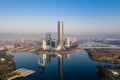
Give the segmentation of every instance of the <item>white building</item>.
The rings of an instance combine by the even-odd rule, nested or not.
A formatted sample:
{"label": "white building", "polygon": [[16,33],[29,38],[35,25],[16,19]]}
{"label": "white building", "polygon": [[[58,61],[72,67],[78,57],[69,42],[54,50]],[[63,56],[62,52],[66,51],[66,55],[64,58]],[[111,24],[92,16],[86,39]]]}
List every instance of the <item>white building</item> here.
{"label": "white building", "polygon": [[71,39],[67,38],[65,40],[65,46],[66,48],[70,48],[70,40]]}
{"label": "white building", "polygon": [[50,47],[46,45],[46,41],[44,39],[42,42],[42,49],[44,50],[48,50],[49,48]]}

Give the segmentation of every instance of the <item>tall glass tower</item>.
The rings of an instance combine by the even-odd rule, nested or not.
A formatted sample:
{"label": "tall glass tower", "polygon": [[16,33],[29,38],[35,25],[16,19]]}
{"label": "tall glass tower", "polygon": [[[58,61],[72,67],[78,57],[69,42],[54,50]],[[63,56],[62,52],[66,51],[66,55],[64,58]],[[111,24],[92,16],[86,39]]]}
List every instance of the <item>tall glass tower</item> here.
{"label": "tall glass tower", "polygon": [[63,47],[64,36],[63,25],[63,21],[58,21],[58,45],[62,45]]}
{"label": "tall glass tower", "polygon": [[54,49],[58,51],[62,50],[64,46],[63,47],[64,38],[64,34],[63,25],[63,21],[58,21],[58,46]]}
{"label": "tall glass tower", "polygon": [[48,33],[46,35],[46,41],[47,45],[50,45],[50,41],[51,35],[52,34]]}

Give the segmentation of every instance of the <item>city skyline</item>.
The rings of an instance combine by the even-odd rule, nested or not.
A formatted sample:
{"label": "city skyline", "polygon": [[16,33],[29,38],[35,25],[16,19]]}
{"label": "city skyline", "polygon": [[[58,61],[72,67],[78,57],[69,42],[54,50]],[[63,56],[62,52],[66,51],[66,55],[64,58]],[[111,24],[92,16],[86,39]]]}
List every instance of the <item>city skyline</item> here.
{"label": "city skyline", "polygon": [[120,22],[119,24],[120,18],[120,9],[119,11],[120,5],[119,6],[120,2],[119,0],[76,0],[51,0],[53,1],[47,0],[5,0],[1,0],[0,3],[0,33],[18,33],[33,34],[37,34],[49,32],[55,32],[56,30],[56,25],[58,24],[54,24],[59,20],[63,20],[64,21],[65,31],[66,33],[79,34],[84,34],[109,33],[120,33],[119,31],[120,29]]}

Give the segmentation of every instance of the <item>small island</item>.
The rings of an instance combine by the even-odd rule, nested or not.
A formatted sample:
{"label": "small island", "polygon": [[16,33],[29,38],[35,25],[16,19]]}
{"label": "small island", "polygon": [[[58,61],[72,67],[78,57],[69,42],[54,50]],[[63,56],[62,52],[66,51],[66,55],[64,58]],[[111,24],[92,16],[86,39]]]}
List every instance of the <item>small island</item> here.
{"label": "small island", "polygon": [[120,50],[118,49],[105,49],[101,48],[103,49],[97,49],[94,48],[90,49],[86,49],[86,51],[87,51],[90,58],[95,61],[98,61],[103,62],[101,61],[115,64],[120,64]]}

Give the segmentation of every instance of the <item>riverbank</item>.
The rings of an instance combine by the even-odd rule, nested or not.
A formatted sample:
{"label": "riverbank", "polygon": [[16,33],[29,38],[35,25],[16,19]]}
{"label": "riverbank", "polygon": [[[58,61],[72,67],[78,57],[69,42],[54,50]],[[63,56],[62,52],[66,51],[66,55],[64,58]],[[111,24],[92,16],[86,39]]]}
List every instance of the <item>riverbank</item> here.
{"label": "riverbank", "polygon": [[[18,48],[8,51],[8,53],[12,53],[21,52],[29,52],[35,54],[39,55],[37,54],[48,53],[55,53],[64,54],[68,54],[75,50],[77,48],[72,48],[65,50],[58,51],[50,50],[42,50],[41,48],[37,47],[32,47],[28,48]],[[6,52],[7,52],[7,51],[6,50]]]}
{"label": "riverbank", "polygon": [[101,48],[103,49],[97,49],[93,48],[91,49],[86,49],[86,50],[88,53],[90,58],[95,61],[105,62],[117,64],[120,64],[120,50],[118,49],[105,49]]}
{"label": "riverbank", "polygon": [[15,57],[13,55],[9,54],[8,55],[5,51],[1,51],[0,54],[0,79],[5,80],[6,76],[10,74],[10,73],[16,69],[16,64],[13,59]]}

